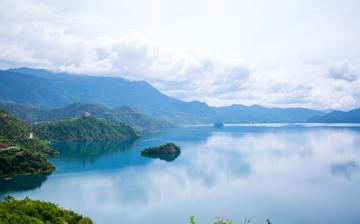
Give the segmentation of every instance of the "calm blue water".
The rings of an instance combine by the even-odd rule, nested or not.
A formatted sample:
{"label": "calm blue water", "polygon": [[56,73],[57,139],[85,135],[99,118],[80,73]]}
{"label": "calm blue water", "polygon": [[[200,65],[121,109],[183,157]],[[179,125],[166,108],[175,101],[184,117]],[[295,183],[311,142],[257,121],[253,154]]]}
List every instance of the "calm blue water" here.
{"label": "calm blue water", "polygon": [[[0,182],[2,193],[8,192],[20,199],[27,196],[32,198],[55,202],[63,207],[71,209],[90,217],[100,224],[131,224],[135,223],[148,224],[162,223],[185,224],[190,215],[196,215],[199,224],[212,223],[213,219],[220,216],[233,219],[237,224],[242,224],[245,217],[251,217],[254,224],[266,223],[266,218],[271,218],[274,224],[335,223],[360,224],[360,127],[326,127],[276,126],[272,127],[257,126],[253,127],[240,126],[226,127],[219,129],[211,127],[184,127],[165,132],[145,136],[133,143],[101,142],[65,144],[54,146],[62,152],[60,157],[52,159],[58,170],[51,175],[16,178],[10,183]],[[172,162],[140,157],[140,150],[145,147],[161,144],[170,141],[182,146],[182,154]]]}

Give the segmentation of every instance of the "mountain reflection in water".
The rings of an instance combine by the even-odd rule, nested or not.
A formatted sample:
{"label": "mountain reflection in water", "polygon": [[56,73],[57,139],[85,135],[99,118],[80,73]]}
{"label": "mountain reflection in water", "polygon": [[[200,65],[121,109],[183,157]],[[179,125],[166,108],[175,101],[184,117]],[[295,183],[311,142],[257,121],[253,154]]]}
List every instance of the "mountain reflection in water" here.
{"label": "mountain reflection in water", "polygon": [[[126,223],[130,224],[143,223],[169,223],[180,224],[187,223],[189,215],[195,215],[200,223],[212,223],[213,219],[219,216],[231,218],[237,223],[243,223],[244,217],[252,217],[253,223],[266,223],[266,218],[271,218],[273,222],[279,224],[328,223],[360,223],[360,202],[357,198],[360,193],[360,129],[356,127],[302,127],[296,126],[262,127],[226,126],[221,129],[210,127],[186,127],[146,136],[123,148],[119,146],[105,153],[98,153],[87,156],[88,149],[79,146],[64,147],[63,156],[52,160],[57,167],[56,171],[38,188],[21,192],[12,192],[15,197],[29,196],[36,199],[53,201],[64,207],[77,211],[84,215],[92,217],[97,223]],[[140,157],[140,150],[147,147],[159,145],[168,142],[174,142],[182,148],[181,156],[171,162]],[[65,150],[77,151],[77,147],[85,154],[72,157]],[[105,144],[103,148],[112,148]]]}

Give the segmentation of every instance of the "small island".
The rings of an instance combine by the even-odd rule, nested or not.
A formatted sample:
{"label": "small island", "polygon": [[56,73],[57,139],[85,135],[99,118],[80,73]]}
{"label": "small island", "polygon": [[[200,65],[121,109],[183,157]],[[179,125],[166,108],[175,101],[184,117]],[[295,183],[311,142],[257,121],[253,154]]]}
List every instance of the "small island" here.
{"label": "small island", "polygon": [[214,125],[213,126],[217,128],[219,128],[224,127],[224,124],[222,123],[214,123]]}
{"label": "small island", "polygon": [[156,147],[152,147],[144,149],[141,151],[141,155],[145,157],[152,158],[157,158],[170,162],[174,160],[179,156],[181,152],[181,148],[173,143],[166,143],[166,144]]}

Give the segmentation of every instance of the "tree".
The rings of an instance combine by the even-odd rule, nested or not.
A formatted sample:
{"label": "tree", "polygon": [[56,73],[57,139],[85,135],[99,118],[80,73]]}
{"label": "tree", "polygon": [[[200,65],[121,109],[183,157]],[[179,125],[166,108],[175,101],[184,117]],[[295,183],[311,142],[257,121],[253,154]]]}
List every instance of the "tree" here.
{"label": "tree", "polygon": [[9,203],[15,200],[15,198],[13,196],[9,195],[5,195],[3,198],[4,202]]}

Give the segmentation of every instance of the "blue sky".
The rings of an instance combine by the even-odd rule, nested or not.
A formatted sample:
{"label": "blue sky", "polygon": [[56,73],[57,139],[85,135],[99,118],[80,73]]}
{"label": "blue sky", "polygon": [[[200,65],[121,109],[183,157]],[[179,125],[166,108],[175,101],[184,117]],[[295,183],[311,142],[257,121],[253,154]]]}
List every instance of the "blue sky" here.
{"label": "blue sky", "polygon": [[37,0],[21,1],[0,0],[0,67],[4,69],[14,67],[25,66],[87,74],[121,76],[130,79],[147,81],[168,95],[184,100],[200,100],[212,105],[227,105],[236,103],[249,105],[256,104],[271,106],[302,106],[320,109],[349,109],[360,107],[360,1],[348,0],[343,1],[325,0],[314,1],[306,0],[244,0],[224,0],[220,1],[204,0],[191,1],[187,0],[155,0],[151,1],[139,0],[126,1],[118,0],[55,1]]}

